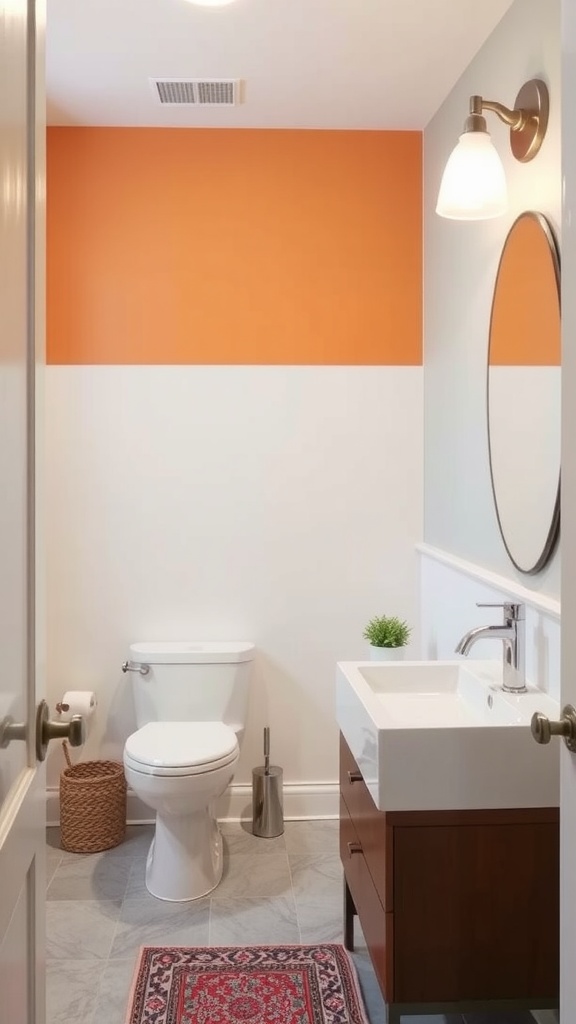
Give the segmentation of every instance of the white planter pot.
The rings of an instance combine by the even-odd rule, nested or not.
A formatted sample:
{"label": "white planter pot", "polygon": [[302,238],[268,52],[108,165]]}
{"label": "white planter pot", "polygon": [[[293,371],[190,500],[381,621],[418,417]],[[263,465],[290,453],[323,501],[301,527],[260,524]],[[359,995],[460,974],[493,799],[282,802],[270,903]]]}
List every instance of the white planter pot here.
{"label": "white planter pot", "polygon": [[370,659],[373,661],[396,661],[403,660],[405,647],[397,647],[393,648],[387,647],[379,647],[370,645]]}

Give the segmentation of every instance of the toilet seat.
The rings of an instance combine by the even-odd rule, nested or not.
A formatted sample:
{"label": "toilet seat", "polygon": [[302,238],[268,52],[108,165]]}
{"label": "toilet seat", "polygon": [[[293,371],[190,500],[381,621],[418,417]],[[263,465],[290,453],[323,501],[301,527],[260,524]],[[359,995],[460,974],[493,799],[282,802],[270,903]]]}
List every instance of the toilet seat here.
{"label": "toilet seat", "polygon": [[234,762],[238,755],[238,741],[235,732],[222,722],[150,722],[127,738],[124,751],[124,763],[133,770],[147,775],[168,776],[191,776],[213,771]]}

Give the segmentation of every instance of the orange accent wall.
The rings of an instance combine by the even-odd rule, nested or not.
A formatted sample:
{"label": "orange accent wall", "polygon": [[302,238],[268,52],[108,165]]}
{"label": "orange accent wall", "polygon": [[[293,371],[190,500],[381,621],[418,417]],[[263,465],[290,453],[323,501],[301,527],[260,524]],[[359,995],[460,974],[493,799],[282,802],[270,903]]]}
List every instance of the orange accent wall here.
{"label": "orange accent wall", "polygon": [[287,130],[225,130],[51,127],[48,131],[47,254],[47,362],[65,364],[418,364],[422,360],[422,168],[420,133]]}

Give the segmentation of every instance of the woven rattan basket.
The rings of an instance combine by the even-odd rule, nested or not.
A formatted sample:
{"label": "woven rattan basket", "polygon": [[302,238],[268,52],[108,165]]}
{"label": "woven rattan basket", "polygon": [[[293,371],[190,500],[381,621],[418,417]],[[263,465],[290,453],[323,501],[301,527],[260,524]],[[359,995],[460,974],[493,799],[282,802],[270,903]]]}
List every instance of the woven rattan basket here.
{"label": "woven rattan basket", "polygon": [[126,782],[122,764],[114,761],[88,761],[72,765],[67,745],[64,741],[63,748],[68,767],[61,773],[60,784],[61,845],[64,850],[79,853],[92,853],[115,847],[124,840],[126,831]]}

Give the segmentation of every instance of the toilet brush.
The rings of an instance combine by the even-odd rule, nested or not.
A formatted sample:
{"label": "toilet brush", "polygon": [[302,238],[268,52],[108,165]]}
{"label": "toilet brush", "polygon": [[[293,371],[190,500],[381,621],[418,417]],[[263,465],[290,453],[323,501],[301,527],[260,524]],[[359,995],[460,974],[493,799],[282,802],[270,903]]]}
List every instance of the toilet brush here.
{"label": "toilet brush", "polygon": [[272,838],[280,835],[284,832],[283,811],[283,798],[282,785],[283,769],[275,765],[270,765],[270,727],[264,727],[264,765],[253,769],[252,791],[253,835],[264,838]]}

